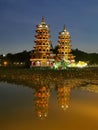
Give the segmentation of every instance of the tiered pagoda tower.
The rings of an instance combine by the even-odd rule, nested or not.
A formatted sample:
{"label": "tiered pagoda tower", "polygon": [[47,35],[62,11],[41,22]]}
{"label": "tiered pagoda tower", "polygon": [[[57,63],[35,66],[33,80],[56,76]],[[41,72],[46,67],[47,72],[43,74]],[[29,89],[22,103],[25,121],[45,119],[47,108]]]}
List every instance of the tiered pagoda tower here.
{"label": "tiered pagoda tower", "polygon": [[71,45],[70,44],[71,40],[70,39],[71,37],[68,31],[66,29],[64,24],[64,28],[63,31],[60,32],[58,38],[59,39],[58,42],[59,43],[58,46],[58,50],[57,57],[62,60],[63,59],[64,60],[68,60],[72,61],[73,60],[74,62],[74,57],[71,53]]}
{"label": "tiered pagoda tower", "polygon": [[40,25],[39,23],[36,27],[36,33],[35,38],[36,38],[35,40],[34,53],[31,54],[31,60],[30,58],[31,64],[31,66],[49,66],[51,63],[53,59],[51,58],[52,50],[52,46],[50,38],[50,32],[49,27],[45,22],[44,17],[42,17],[42,20]]}

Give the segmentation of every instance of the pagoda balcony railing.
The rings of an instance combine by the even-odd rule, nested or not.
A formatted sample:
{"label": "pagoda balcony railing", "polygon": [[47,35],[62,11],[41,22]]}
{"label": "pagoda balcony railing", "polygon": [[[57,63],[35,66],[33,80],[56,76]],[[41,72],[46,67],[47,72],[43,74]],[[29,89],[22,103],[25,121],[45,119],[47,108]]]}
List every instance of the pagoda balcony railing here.
{"label": "pagoda balcony railing", "polygon": [[70,42],[72,40],[68,39],[59,39],[58,42]]}
{"label": "pagoda balcony railing", "polygon": [[66,48],[64,49],[58,49],[58,51],[63,52],[67,52],[68,50],[68,52],[72,50],[70,48]]}
{"label": "pagoda balcony railing", "polygon": [[44,49],[40,48],[36,48],[36,51],[40,51],[38,52],[42,51],[46,52],[50,52],[50,48],[42,48]]}
{"label": "pagoda balcony railing", "polygon": [[50,34],[49,33],[45,33],[39,32],[41,33],[38,33],[34,36],[50,36]]}
{"label": "pagoda balcony railing", "polygon": [[40,42],[45,41],[50,41],[50,39],[45,39],[41,38],[43,39],[35,39],[35,41],[42,41]]}
{"label": "pagoda balcony railing", "polygon": [[65,49],[57,49],[60,50],[62,52],[71,52],[71,49],[67,49],[69,48]]}
{"label": "pagoda balcony railing", "polygon": [[36,50],[36,55],[37,53],[42,54],[42,53],[45,54],[50,54],[52,52],[48,51],[44,51],[40,50],[42,51]]}
{"label": "pagoda balcony railing", "polygon": [[61,41],[57,42],[63,46],[68,45],[69,47],[70,42],[66,41],[68,42],[59,42]]}
{"label": "pagoda balcony railing", "polygon": [[59,40],[58,40],[58,43],[63,44],[68,44],[72,41],[70,40],[65,41]]}
{"label": "pagoda balcony railing", "polygon": [[59,43],[58,46],[60,48],[65,47],[69,47],[73,46],[69,43]]}
{"label": "pagoda balcony railing", "polygon": [[64,45],[60,46],[59,44],[58,49],[70,49],[72,45],[68,44],[69,45]]}
{"label": "pagoda balcony railing", "polygon": [[57,37],[61,39],[71,38],[71,36],[62,35],[60,36]]}
{"label": "pagoda balcony railing", "polygon": [[41,29],[37,29],[36,32],[39,33],[39,32],[42,33],[50,33],[50,31],[46,29],[43,30],[42,27]]}
{"label": "pagoda balcony railing", "polygon": [[50,35],[42,35],[38,36],[40,35],[35,35],[36,38],[41,39],[47,39],[51,37]]}
{"label": "pagoda balcony railing", "polygon": [[48,43],[46,42],[51,43],[51,40],[47,39],[37,39],[33,42],[38,43]]}
{"label": "pagoda balcony railing", "polygon": [[46,49],[46,47],[50,47],[49,43],[48,45],[46,44],[47,45],[39,44],[41,45],[38,44],[37,43],[35,47],[34,45],[35,48],[40,47],[44,47],[44,45]]}
{"label": "pagoda balcony railing", "polygon": [[48,29],[50,27],[46,24],[37,24],[36,27],[39,28],[43,28]]}
{"label": "pagoda balcony railing", "polygon": [[64,39],[71,39],[68,37],[61,37],[59,38],[58,36],[58,38],[63,40]]}
{"label": "pagoda balcony railing", "polygon": [[51,41],[49,42],[34,42],[37,44],[34,46],[39,45],[45,45],[50,46],[51,45]]}
{"label": "pagoda balcony railing", "polygon": [[63,53],[61,52],[69,53],[73,51],[69,49],[61,50],[63,49],[58,49],[58,52]]}
{"label": "pagoda balcony railing", "polygon": [[70,58],[70,54],[59,54],[61,53],[57,54],[58,56],[66,58]]}

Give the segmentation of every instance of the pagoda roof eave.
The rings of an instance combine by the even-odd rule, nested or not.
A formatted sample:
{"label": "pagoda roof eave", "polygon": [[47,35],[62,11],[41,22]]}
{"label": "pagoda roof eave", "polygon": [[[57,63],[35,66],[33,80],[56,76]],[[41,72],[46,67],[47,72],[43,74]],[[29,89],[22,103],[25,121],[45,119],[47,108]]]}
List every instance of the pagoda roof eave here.
{"label": "pagoda roof eave", "polygon": [[30,61],[54,61],[55,59],[54,58],[52,59],[53,58],[46,59],[34,58],[36,59],[31,58]]}

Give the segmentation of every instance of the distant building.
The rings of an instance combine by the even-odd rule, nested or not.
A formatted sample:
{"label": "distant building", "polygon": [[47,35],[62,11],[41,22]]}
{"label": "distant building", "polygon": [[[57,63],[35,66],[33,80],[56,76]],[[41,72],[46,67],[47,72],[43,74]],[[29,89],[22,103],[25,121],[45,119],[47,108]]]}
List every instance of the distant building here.
{"label": "distant building", "polygon": [[47,66],[53,66],[54,63],[56,59],[63,60],[74,60],[74,56],[71,53],[71,48],[70,41],[71,43],[70,36],[69,32],[67,32],[65,27],[64,25],[64,30],[61,32],[59,34],[58,39],[59,37],[58,44],[59,42],[58,46],[57,55],[53,53],[52,43],[50,39],[51,35],[50,37],[50,31],[49,27],[45,22],[44,17],[42,17],[42,19],[41,23],[36,26],[36,30],[35,41],[34,50],[31,54],[31,58],[30,59],[31,63],[31,67],[38,66],[46,67]]}

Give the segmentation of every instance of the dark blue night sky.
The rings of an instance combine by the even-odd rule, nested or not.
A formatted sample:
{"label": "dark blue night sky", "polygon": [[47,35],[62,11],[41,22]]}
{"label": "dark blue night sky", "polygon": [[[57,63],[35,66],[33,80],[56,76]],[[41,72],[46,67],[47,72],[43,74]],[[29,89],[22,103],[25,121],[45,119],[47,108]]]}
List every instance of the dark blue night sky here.
{"label": "dark blue night sky", "polygon": [[51,40],[54,47],[57,43],[58,39],[58,34],[63,28],[63,27],[65,23],[67,29],[70,33],[72,42],[71,41],[72,47],[73,49],[77,48],[84,51],[89,52],[97,52],[98,54],[98,0],[0,0],[0,54],[15,53],[20,52],[26,50],[28,51],[33,49],[34,43],[34,37],[35,33],[36,25],[40,23],[41,21],[42,16],[44,16],[45,20],[45,22],[49,25],[50,25]]}

